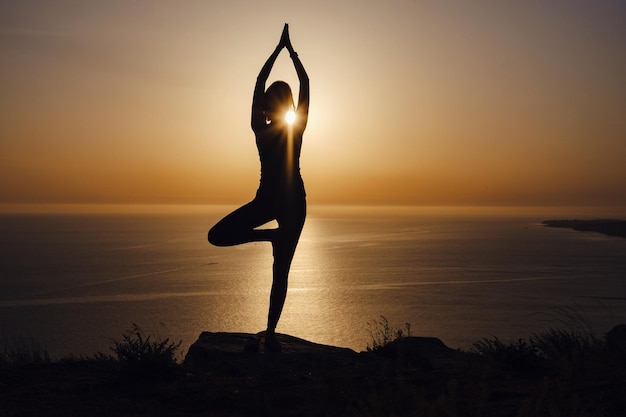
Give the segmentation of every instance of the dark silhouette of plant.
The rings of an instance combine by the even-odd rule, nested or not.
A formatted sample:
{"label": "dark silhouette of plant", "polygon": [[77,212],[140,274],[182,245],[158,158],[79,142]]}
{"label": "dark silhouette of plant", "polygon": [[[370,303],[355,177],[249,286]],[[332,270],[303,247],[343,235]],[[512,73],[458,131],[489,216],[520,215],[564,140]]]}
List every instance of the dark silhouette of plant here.
{"label": "dark silhouette of plant", "polygon": [[133,376],[141,377],[164,376],[168,375],[175,367],[177,363],[176,353],[183,341],[171,342],[169,338],[162,339],[158,337],[153,341],[150,335],[146,336],[143,331],[136,323],[132,323],[130,329],[122,335],[122,341],[114,341],[110,348],[115,354],[123,372]]}
{"label": "dark silhouette of plant", "polygon": [[592,355],[604,347],[605,343],[602,339],[598,338],[592,325],[586,318],[584,312],[580,306],[576,305],[571,307],[565,306],[554,309],[552,321],[556,322],[556,326],[551,326],[548,330],[536,333],[531,337],[530,341],[540,352],[542,356],[552,360],[571,360]]}
{"label": "dark silhouette of plant", "polygon": [[532,343],[527,342],[523,339],[518,339],[517,342],[509,343],[504,343],[496,337],[491,338],[493,339],[484,338],[474,343],[469,352],[479,355],[492,365],[505,370],[515,371],[528,370],[534,370],[541,362],[541,358],[539,357],[537,347]]}
{"label": "dark silhouette of plant", "polygon": [[404,328],[397,328],[390,325],[388,319],[383,315],[381,315],[379,320],[374,320],[371,322],[367,322],[368,330],[372,340],[371,345],[369,342],[366,348],[367,351],[375,351],[380,349],[389,343],[395,340],[411,336],[411,324],[406,322]]}
{"label": "dark silhouette of plant", "polygon": [[4,363],[15,364],[42,363],[50,363],[51,361],[47,348],[38,341],[32,338],[24,338],[18,337],[11,340],[4,339],[3,343],[4,347],[0,351],[0,364]]}

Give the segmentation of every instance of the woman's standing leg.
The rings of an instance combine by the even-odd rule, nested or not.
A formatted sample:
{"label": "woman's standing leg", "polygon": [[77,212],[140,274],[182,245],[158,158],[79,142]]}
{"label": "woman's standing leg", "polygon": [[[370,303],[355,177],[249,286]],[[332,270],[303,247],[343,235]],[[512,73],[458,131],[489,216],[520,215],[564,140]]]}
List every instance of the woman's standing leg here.
{"label": "woman's standing leg", "polygon": [[288,276],[291,264],[304,223],[306,215],[306,200],[302,199],[285,207],[285,209],[277,219],[279,226],[276,234],[276,238],[272,241],[274,262],[273,265],[273,277],[268,318],[268,322],[265,345],[266,350],[280,350],[280,346],[275,339],[274,333],[282,311],[286,297],[288,282]]}

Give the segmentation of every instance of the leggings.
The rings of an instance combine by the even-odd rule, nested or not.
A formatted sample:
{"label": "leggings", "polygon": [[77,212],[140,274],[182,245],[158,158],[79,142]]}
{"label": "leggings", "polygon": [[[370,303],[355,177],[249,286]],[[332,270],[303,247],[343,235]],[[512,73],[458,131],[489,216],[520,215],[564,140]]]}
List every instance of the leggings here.
{"label": "leggings", "polygon": [[[258,241],[268,241],[272,243],[274,261],[273,266],[273,277],[269,311],[267,332],[273,333],[278,322],[286,298],[289,270],[304,223],[306,215],[306,198],[288,198],[280,199],[264,198],[258,195],[255,199],[229,214],[212,227],[208,234],[208,239],[211,244],[218,246],[229,246]],[[275,219],[279,227],[275,229],[256,229],[264,224]]]}

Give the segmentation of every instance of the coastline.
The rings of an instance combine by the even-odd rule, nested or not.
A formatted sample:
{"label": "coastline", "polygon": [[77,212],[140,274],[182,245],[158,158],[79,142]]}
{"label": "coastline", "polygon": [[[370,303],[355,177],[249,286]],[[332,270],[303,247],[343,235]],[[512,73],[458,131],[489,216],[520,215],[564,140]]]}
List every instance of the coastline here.
{"label": "coastline", "polygon": [[609,236],[626,237],[626,221],[622,220],[608,219],[580,220],[574,219],[576,220],[546,220],[541,223],[547,227],[564,228],[569,228],[578,231],[595,232],[604,234]]}

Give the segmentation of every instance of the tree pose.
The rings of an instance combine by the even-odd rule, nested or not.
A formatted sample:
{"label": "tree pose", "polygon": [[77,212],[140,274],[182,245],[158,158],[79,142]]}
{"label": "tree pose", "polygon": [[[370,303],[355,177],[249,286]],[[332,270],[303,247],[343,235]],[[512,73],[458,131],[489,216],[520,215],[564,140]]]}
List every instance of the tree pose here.
{"label": "tree pose", "polygon": [[[289,270],[306,217],[306,194],[300,173],[299,160],[303,135],[307,123],[309,103],[309,78],[291,43],[286,23],[279,44],[263,66],[257,78],[252,104],[251,126],[255,134],[261,165],[260,185],[253,200],[228,215],[217,223],[208,233],[208,241],[215,246],[229,246],[258,241],[271,241],[273,252],[273,278],[264,347],[266,351],[280,351],[281,347],[275,336],[275,330],[282,311],[286,296]],[[291,88],[284,81],[276,81],[265,90],[266,82],[277,57],[284,47],[288,50],[300,83],[298,104],[295,108]],[[279,226],[274,229],[257,229],[262,225],[275,219]]]}

